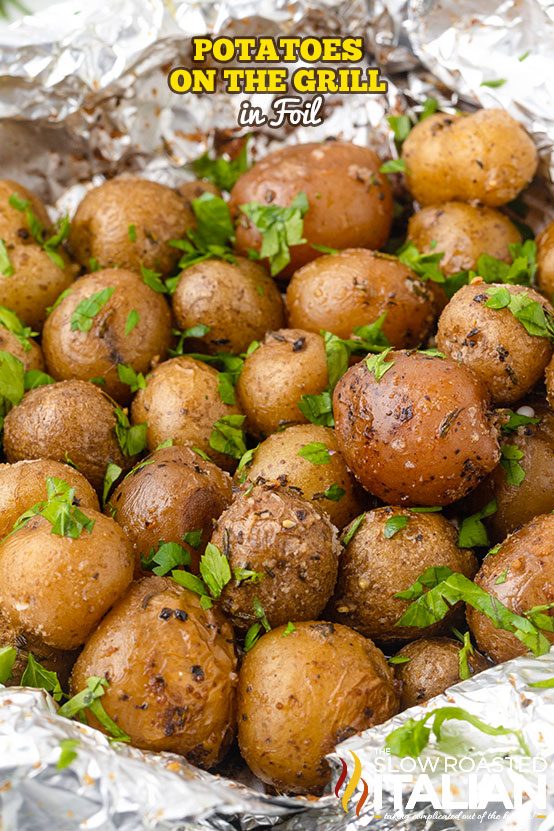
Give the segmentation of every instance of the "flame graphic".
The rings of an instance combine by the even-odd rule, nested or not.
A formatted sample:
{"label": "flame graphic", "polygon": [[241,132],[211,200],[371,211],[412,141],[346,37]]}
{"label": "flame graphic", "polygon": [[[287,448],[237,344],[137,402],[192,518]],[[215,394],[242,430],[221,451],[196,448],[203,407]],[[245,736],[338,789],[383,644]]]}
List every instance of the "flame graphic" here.
{"label": "flame graphic", "polygon": [[[356,816],[359,816],[368,795],[368,785],[361,775],[362,771],[361,763],[357,754],[350,750],[352,756],[354,761],[354,770],[352,775],[344,790],[341,801],[342,808],[346,813],[348,810],[348,804],[356,789],[361,780],[363,786],[362,793],[356,805]],[[335,794],[338,799],[340,790],[347,777],[348,770],[346,762],[339,756],[342,765],[342,769],[335,787]]]}

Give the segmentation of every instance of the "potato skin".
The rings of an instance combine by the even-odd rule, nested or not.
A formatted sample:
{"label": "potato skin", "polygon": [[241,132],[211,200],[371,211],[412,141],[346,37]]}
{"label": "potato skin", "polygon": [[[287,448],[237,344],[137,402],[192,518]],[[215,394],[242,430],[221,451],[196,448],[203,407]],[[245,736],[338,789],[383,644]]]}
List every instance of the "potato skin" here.
{"label": "potato skin", "polygon": [[[49,316],[44,327],[42,344],[49,372],[58,380],[78,379],[86,381],[100,376],[106,380],[101,389],[120,403],[127,404],[131,397],[130,387],[119,380],[117,369],[118,363],[130,366],[137,372],[146,373],[154,362],[165,359],[170,341],[171,319],[169,307],[163,297],[147,286],[142,279],[133,272],[121,269],[105,269],[78,279],[71,292]],[[91,329],[87,332],[72,329],[72,317],[76,309],[83,301],[108,288],[116,289],[111,297],[93,318]],[[134,310],[139,314],[138,322],[128,335],[125,331],[129,314]]]}
{"label": "potato skin", "polygon": [[[236,662],[232,629],[217,609],[202,610],[198,596],[180,587],[169,578],[148,577],[133,584],[127,593],[104,619],[89,639],[73,670],[71,685],[74,693],[86,687],[86,679],[93,675],[107,678],[109,685],[101,701],[109,715],[129,735],[134,746],[151,751],[169,751],[185,755],[190,762],[208,769],[220,760],[233,738],[235,721]],[[92,726],[103,728],[91,717]]]}
{"label": "potato skin", "polygon": [[[151,549],[157,549],[160,542],[178,542],[191,554],[191,570],[197,572],[199,559],[213,531],[213,522],[231,502],[232,490],[230,476],[215,465],[204,460],[191,449],[184,446],[158,449],[143,464],[133,471],[115,488],[105,511],[119,523],[132,543],[136,558],[136,568],[140,571],[140,557],[147,557]],[[185,532],[201,529],[203,533],[201,545],[195,549],[183,541]]]}
{"label": "potato skin", "polygon": [[412,196],[423,206],[457,200],[468,202],[476,200],[487,206],[496,207],[511,201],[531,180],[536,172],[538,156],[534,143],[521,125],[502,109],[481,109],[467,116],[438,113],[427,118],[412,129],[402,147],[402,157],[407,166],[406,181]]}
{"label": "potato skin", "polygon": [[388,354],[384,362],[393,364],[378,381],[366,365],[365,360],[350,368],[338,383],[334,391],[333,409],[336,425],[335,432],[339,447],[350,469],[367,490],[387,503],[409,505],[447,505],[468,493],[494,468],[500,457],[496,428],[491,422],[483,387],[466,368],[449,360],[418,353],[396,351]]}
{"label": "potato skin", "polygon": [[132,465],[133,459],[125,458],[119,446],[115,432],[116,420],[113,404],[95,385],[82,381],[73,380],[55,383],[32,390],[25,395],[21,403],[12,409],[6,417],[4,425],[4,451],[9,462],[40,458],[53,459],[61,462],[70,460],[97,491],[101,488],[108,463],[113,462],[124,469]]}
{"label": "potato skin", "polygon": [[524,294],[542,304],[546,311],[554,314],[552,307],[540,294],[529,288],[515,285],[489,284],[476,280],[469,285],[461,288],[444,309],[439,320],[437,338],[438,348],[454,360],[468,367],[487,388],[494,403],[508,405],[520,400],[542,377],[553,351],[549,339],[530,335],[508,308],[494,309],[487,307],[488,289],[505,288],[511,295]]}
{"label": "potato skin", "polygon": [[546,385],[547,397],[549,403],[551,407],[554,407],[554,357],[550,362],[546,368],[545,373],[545,381]]}
{"label": "potato skin", "polygon": [[23,363],[25,371],[36,369],[37,370],[45,370],[44,361],[42,351],[39,345],[34,340],[28,339],[29,347],[26,349],[18,339],[14,333],[0,325],[0,351],[8,352],[16,357]]}
{"label": "potato skin", "polygon": [[13,464],[0,464],[0,539],[10,532],[20,515],[37,503],[47,498],[46,480],[50,477],[62,479],[71,487],[75,489],[75,501],[83,509],[90,508],[99,511],[99,504],[95,491],[83,475],[68,465],[50,459],[21,460]]}
{"label": "potato skin", "polygon": [[7,179],[0,179],[0,237],[8,245],[27,243],[34,245],[34,241],[27,227],[24,213],[11,206],[9,202],[10,197],[14,194],[18,195],[21,199],[27,200],[31,203],[31,207],[36,216],[45,228],[50,228],[51,224],[45,205],[40,198],[16,181]]}
{"label": "potato skin", "polygon": [[347,627],[325,622],[295,623],[295,630],[284,636],[285,627],[279,627],[264,635],[246,656],[240,672],[238,696],[238,736],[241,753],[254,774],[281,792],[319,794],[330,778],[330,770],[324,758],[341,741],[358,732],[385,721],[398,711],[398,699],[392,672],[380,650],[370,641]]}
{"label": "potato skin", "polygon": [[414,347],[423,341],[429,333],[436,313],[432,290],[408,268],[397,260],[361,248],[344,250],[336,254],[322,256],[304,266],[294,274],[287,290],[287,304],[290,326],[318,333],[323,329],[343,338],[350,338],[354,328],[373,322],[382,314],[387,313],[382,329],[391,344],[398,348]]}
{"label": "potato skin", "polygon": [[218,197],[222,196],[220,189],[212,182],[205,180],[194,180],[183,183],[175,188],[177,194],[181,197],[184,202],[188,218],[191,225],[195,224],[196,220],[192,206],[192,201],[199,198],[205,193],[210,193]]}
{"label": "potato skin", "polygon": [[440,268],[447,275],[475,268],[478,258],[485,253],[508,263],[512,260],[508,245],[521,242],[521,236],[518,230],[508,217],[496,210],[483,206],[471,205],[460,202],[448,202],[440,205],[430,205],[418,211],[411,216],[408,225],[408,237],[416,246],[420,252],[443,252],[444,255],[440,262]]}
{"label": "potato skin", "polygon": [[380,249],[388,239],[392,218],[392,193],[385,175],[378,172],[381,163],[377,155],[368,148],[338,141],[326,143],[311,143],[284,147],[269,154],[240,177],[232,191],[229,205],[232,215],[237,218],[242,217],[237,227],[236,246],[239,252],[247,255],[248,249],[260,250],[260,234],[240,211],[240,205],[253,201],[288,206],[301,191],[307,194],[309,209],[304,217],[303,236],[307,243],[290,248],[291,261],[280,274],[282,278],[289,277],[300,267],[320,255],[312,244],[325,245],[340,249],[358,247]]}
{"label": "potato skin", "polygon": [[[89,191],[79,205],[71,225],[69,245],[77,261],[87,268],[92,257],[104,268],[124,268],[140,273],[141,265],[167,275],[175,268],[180,256],[179,251],[168,244],[170,240],[182,238],[191,225],[183,200],[177,193],[167,186],[149,180],[136,178],[114,178]],[[135,225],[136,241],[130,240],[129,225]]]}
{"label": "potato skin", "polygon": [[52,261],[41,247],[35,244],[18,244],[7,246],[9,257],[15,273],[9,277],[0,274],[0,305],[5,306],[14,311],[20,319],[37,331],[41,330],[47,315],[47,309],[53,305],[60,294],[71,286],[76,275],[77,266],[71,264],[61,249],[58,252],[66,265],[62,270]]}
{"label": "potato skin", "polygon": [[228,352],[235,354],[245,352],[252,341],[262,339],[268,330],[278,329],[284,325],[284,308],[279,290],[261,265],[245,258],[237,257],[235,263],[229,263],[222,260],[206,260],[183,270],[171,301],[179,329],[183,330],[201,323],[210,326],[210,331],[202,338],[201,343],[209,353]]}
{"label": "potato skin", "polygon": [[[360,526],[342,553],[339,566],[339,575],[331,609],[332,618],[357,630],[377,642],[386,644],[414,639],[422,635],[432,635],[445,631],[452,622],[452,615],[427,628],[399,627],[396,624],[411,602],[394,597],[396,593],[407,590],[426,569],[435,566],[446,566],[471,578],[477,570],[477,562],[471,550],[457,548],[455,528],[442,515],[431,513],[414,513],[405,508],[385,507],[367,512]],[[407,517],[407,526],[389,539],[385,537],[385,527],[388,520],[395,516]]]}
{"label": "potato skin", "polygon": [[2,647],[9,646],[16,648],[17,654],[10,678],[5,682],[5,686],[20,686],[21,678],[27,666],[29,653],[48,670],[56,672],[62,689],[68,689],[69,676],[78,654],[77,650],[66,651],[52,648],[44,644],[41,639],[17,631],[0,612],[0,643]]}
{"label": "potato skin", "polygon": [[536,238],[537,248],[537,281],[539,290],[552,302],[554,295],[554,221],[551,221]]}
{"label": "potato skin", "polygon": [[[511,533],[537,516],[554,510],[554,490],[552,486],[552,471],[554,467],[554,414],[545,404],[530,400],[536,416],[542,420],[536,425],[530,424],[520,427],[516,431],[504,434],[504,443],[515,446],[524,453],[523,458],[518,461],[525,473],[525,477],[519,486],[508,484],[505,468],[500,463],[466,499],[467,514],[475,513],[494,499],[497,504],[497,511],[485,520],[491,541],[495,543],[502,541]],[[501,418],[502,411],[498,411]]]}
{"label": "potato skin", "polygon": [[288,424],[308,423],[297,405],[304,394],[318,394],[324,391],[328,384],[328,373],[324,342],[320,335],[297,329],[283,329],[267,333],[261,346],[246,359],[237,386],[237,390],[243,410],[246,414],[249,432],[259,437],[267,436]]}
{"label": "potato skin", "polygon": [[82,511],[95,522],[91,532],[84,530],[77,540],[52,534],[52,524],[42,517],[36,515],[22,528],[14,532],[0,544],[0,602],[3,613],[11,625],[17,630],[39,638],[46,644],[57,649],[71,650],[83,643],[109,609],[131,582],[133,573],[133,558],[130,544],[122,530],[114,521],[91,509]]}
{"label": "potato skin", "polygon": [[257,583],[233,580],[224,587],[221,597],[221,607],[237,628],[246,629],[257,620],[253,605],[255,597],[259,600],[272,628],[293,620],[308,620],[316,618],[322,613],[334,589],[340,549],[335,529],[327,518],[313,505],[291,490],[258,485],[237,498],[220,516],[211,540],[227,557],[233,574],[235,569],[249,569],[264,575]]}
{"label": "potato skin", "polygon": [[138,391],[132,403],[131,412],[134,423],[148,422],[147,440],[149,450],[153,452],[160,443],[172,438],[175,444],[197,447],[208,454],[218,465],[228,470],[234,469],[235,461],[230,457],[212,449],[208,443],[215,422],[227,415],[241,415],[239,406],[224,404],[218,391],[218,372],[206,364],[188,357],[176,357],[158,365],[146,379],[146,388]]}
{"label": "potato skin", "polygon": [[[474,582],[514,612],[520,614],[536,606],[554,602],[554,514],[546,514],[535,518],[521,529],[508,537],[497,552],[485,557]],[[466,612],[468,624],[480,650],[497,663],[509,660],[527,652],[527,647],[511,633],[495,628],[494,624],[485,616],[468,606]],[[542,634],[554,644],[554,633],[543,631]]]}
{"label": "potato skin", "polygon": [[[459,641],[449,638],[422,638],[405,645],[396,655],[409,658],[409,662],[395,665],[394,670],[396,678],[401,684],[400,706],[402,710],[422,704],[460,682],[459,656],[461,645]],[[484,671],[490,666],[486,659],[476,650],[473,655],[469,655],[467,663],[471,675]]]}
{"label": "potato skin", "polygon": [[[332,523],[340,530],[362,511],[362,493],[350,472],[339,450],[333,429],[313,424],[290,426],[283,431],[272,434],[256,448],[252,463],[244,470],[234,476],[238,482],[278,482],[299,492],[306,499],[312,501],[329,516]],[[325,464],[315,464],[298,453],[307,445],[318,441],[329,449],[329,461]],[[344,490],[344,494],[337,502],[323,495],[333,484]]]}

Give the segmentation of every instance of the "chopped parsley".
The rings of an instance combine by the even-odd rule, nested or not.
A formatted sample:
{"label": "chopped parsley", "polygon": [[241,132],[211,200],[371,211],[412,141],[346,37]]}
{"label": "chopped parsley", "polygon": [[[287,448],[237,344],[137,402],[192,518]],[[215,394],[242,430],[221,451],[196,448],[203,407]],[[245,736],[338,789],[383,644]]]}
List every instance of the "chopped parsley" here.
{"label": "chopped parsley", "polygon": [[502,457],[501,458],[501,464],[505,471],[507,483],[512,486],[519,487],[526,477],[526,473],[520,462],[524,457],[523,451],[515,445],[509,444],[504,444],[501,448]]}
{"label": "chopped parsley", "polygon": [[[194,264],[210,258],[218,258],[231,262],[235,262],[235,256],[232,247],[234,240],[234,228],[231,218],[228,205],[222,198],[206,192],[197,199],[192,200],[191,204],[196,220],[196,227],[189,229],[185,238],[178,240],[170,240],[169,245],[181,251],[182,255],[179,264],[179,269],[185,269]],[[170,291],[175,289],[179,278],[169,284]]]}
{"label": "chopped parsley", "polygon": [[255,202],[250,202],[240,206],[241,211],[257,229],[262,237],[262,247],[256,257],[269,259],[271,276],[274,276],[283,270],[290,261],[290,247],[307,242],[303,237],[303,218],[309,208],[308,200],[305,192],[299,192],[287,208],[278,205]]}
{"label": "chopped parsley", "polygon": [[496,513],[498,507],[496,500],[492,500],[487,504],[478,512],[468,517],[464,518],[459,530],[457,545],[461,548],[485,547],[490,544],[486,528],[482,520]]}
{"label": "chopped parsley", "polygon": [[245,140],[238,156],[234,159],[227,158],[220,156],[213,159],[207,152],[191,162],[189,167],[199,179],[205,179],[211,181],[220,189],[230,192],[240,176],[249,169],[248,158],[248,142]]}
{"label": "chopped parsley", "polygon": [[178,543],[174,542],[160,542],[157,549],[151,549],[147,557],[141,559],[141,566],[145,569],[150,570],[158,576],[164,576],[174,569],[191,564],[191,554]]}
{"label": "chopped parsley", "polygon": [[0,306],[0,325],[15,335],[21,345],[26,352],[30,351],[32,346],[30,338],[39,334],[29,327],[25,326],[13,311],[3,306]]}
{"label": "chopped parsley", "polygon": [[88,711],[98,720],[113,741],[130,742],[130,736],[121,729],[109,716],[100,701],[109,686],[109,682],[104,678],[93,676],[87,679],[85,688],[63,704],[58,711],[58,715],[71,719],[77,716],[83,715]]}
{"label": "chopped parsley", "polygon": [[382,164],[379,169],[380,172],[385,174],[396,173],[405,173],[407,170],[406,162],[402,159],[390,159]]}
{"label": "chopped parsley", "polygon": [[365,359],[365,364],[367,368],[374,376],[377,381],[381,380],[388,370],[392,368],[394,364],[394,360],[385,363],[386,358],[392,350],[391,346],[379,354],[375,355],[368,355]]}
{"label": "chopped parsley", "polygon": [[11,277],[15,272],[14,268],[9,257],[6,245],[4,240],[0,238],[0,272],[3,276],[7,277]]}
{"label": "chopped parsley", "polygon": [[5,684],[11,677],[16,658],[17,658],[17,648],[11,646],[0,647],[0,683]]}
{"label": "chopped parsley", "polygon": [[124,384],[130,387],[131,393],[137,392],[140,389],[146,389],[146,380],[143,374],[139,372],[137,373],[131,366],[124,364],[117,364],[117,372],[119,380]]}
{"label": "chopped parsley", "polygon": [[13,533],[21,529],[35,516],[40,516],[46,519],[52,526],[51,533],[60,536],[78,539],[85,530],[90,534],[96,522],[85,515],[75,503],[75,489],[70,487],[63,479],[49,476],[46,480],[47,499],[39,502],[20,515],[13,527]]}
{"label": "chopped parsley", "polygon": [[366,514],[364,512],[353,520],[349,525],[342,535],[340,541],[345,548],[352,540],[355,535],[359,529],[365,518]]}
{"label": "chopped parsley", "polygon": [[313,442],[303,446],[298,450],[297,455],[316,465],[328,464],[331,460],[331,455],[327,446],[322,442]]}
{"label": "chopped parsley", "polygon": [[104,478],[103,484],[102,501],[105,506],[110,492],[113,486],[123,472],[121,467],[114,463],[109,463],[107,466]]}
{"label": "chopped parsley", "polygon": [[236,459],[240,459],[246,451],[246,447],[243,426],[245,415],[227,415],[215,422],[212,429],[209,440],[209,444],[212,449]]}
{"label": "chopped parsley", "polygon": [[125,329],[125,335],[128,336],[132,332],[139,322],[140,316],[136,309],[132,309],[129,313],[126,320]]}
{"label": "chopped parsley", "polygon": [[407,527],[409,519],[408,517],[400,515],[396,515],[388,518],[385,523],[383,534],[386,539],[390,539],[396,535],[400,531]]}
{"label": "chopped parsley", "polygon": [[114,414],[116,418],[115,431],[118,442],[121,450],[125,456],[130,457],[137,455],[147,448],[147,423],[142,423],[131,426],[128,416],[122,408],[117,405],[114,409]]}
{"label": "chopped parsley", "polygon": [[115,287],[106,287],[106,288],[81,301],[74,310],[71,316],[71,331],[76,331],[87,332],[91,330],[95,316],[101,311],[111,298],[115,291]]}
{"label": "chopped parsley", "polygon": [[56,767],[57,770],[63,770],[70,766],[73,761],[77,758],[77,749],[80,745],[80,739],[61,739],[59,745],[60,749],[60,753]]}

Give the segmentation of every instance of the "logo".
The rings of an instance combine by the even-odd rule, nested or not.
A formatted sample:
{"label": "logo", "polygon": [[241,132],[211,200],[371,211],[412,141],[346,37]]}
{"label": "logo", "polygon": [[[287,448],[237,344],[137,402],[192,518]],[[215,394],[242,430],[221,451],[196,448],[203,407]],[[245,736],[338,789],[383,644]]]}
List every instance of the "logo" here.
{"label": "logo", "polygon": [[[356,816],[359,816],[368,795],[369,789],[367,783],[362,777],[362,766],[359,757],[350,749],[350,753],[354,761],[354,769],[352,775],[348,781],[341,799],[341,804],[344,811],[348,812],[348,803],[355,792],[361,780],[363,785],[363,789],[356,806]],[[348,771],[348,766],[342,757],[339,757],[342,767],[342,769],[335,788],[335,795],[339,798],[340,789],[347,779]]]}

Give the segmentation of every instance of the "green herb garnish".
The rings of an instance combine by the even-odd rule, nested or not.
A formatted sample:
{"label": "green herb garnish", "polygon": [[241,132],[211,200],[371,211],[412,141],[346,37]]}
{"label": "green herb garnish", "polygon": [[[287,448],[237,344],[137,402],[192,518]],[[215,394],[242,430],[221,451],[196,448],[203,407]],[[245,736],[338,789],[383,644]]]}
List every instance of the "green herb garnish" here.
{"label": "green herb garnish", "polygon": [[404,529],[408,524],[409,518],[401,515],[396,515],[388,518],[385,523],[383,532],[385,539],[390,539],[396,535],[400,531]]}
{"label": "green herb garnish", "polygon": [[146,381],[144,375],[139,372],[137,373],[131,366],[124,364],[117,364],[117,372],[119,380],[124,384],[129,386],[131,393],[135,393],[140,389],[146,389]]}
{"label": "green herb garnish", "polygon": [[401,159],[392,159],[385,162],[380,166],[379,171],[384,174],[395,173],[405,173],[407,169],[405,160]]}
{"label": "green herb garnish", "polygon": [[374,376],[377,381],[381,380],[388,370],[392,368],[394,364],[394,360],[385,363],[386,358],[392,350],[391,346],[379,354],[375,355],[368,355],[365,360],[366,367]]}
{"label": "green herb garnish", "polygon": [[147,423],[142,423],[131,426],[127,415],[121,407],[117,406],[113,408],[116,419],[115,432],[121,450],[125,456],[130,457],[137,455],[146,449],[147,443]]}
{"label": "green herb garnish", "polygon": [[43,689],[52,694],[55,701],[60,701],[63,695],[63,692],[56,672],[48,670],[39,663],[31,653],[28,653],[27,664],[25,669],[21,677],[21,686],[27,686],[38,689]]}
{"label": "green herb garnish", "polygon": [[331,460],[331,455],[327,446],[322,442],[313,442],[302,446],[299,451],[298,449],[297,455],[316,465],[328,464]]}
{"label": "green herb garnish", "polygon": [[125,335],[128,336],[138,324],[140,317],[138,312],[136,309],[132,309],[128,314],[125,326]]}
{"label": "green herb garnish", "polygon": [[470,548],[489,545],[489,540],[486,528],[482,520],[494,514],[497,510],[497,503],[495,499],[488,503],[478,512],[468,517],[464,518],[460,527],[457,544],[461,548]]}
{"label": "green herb garnish", "polygon": [[143,568],[150,570],[158,576],[164,576],[174,569],[189,565],[191,561],[191,557],[188,551],[178,543],[174,542],[161,542],[156,550],[151,549],[147,557],[141,559],[141,564]]}
{"label": "green herb garnish", "polygon": [[1,648],[0,649],[0,683],[5,684],[11,677],[13,669],[17,656],[17,649],[12,646],[6,646]]}
{"label": "green herb garnish", "polygon": [[0,272],[3,276],[7,277],[11,277],[15,272],[14,268],[9,257],[6,245],[4,240],[0,238]]}
{"label": "green herb garnish", "polygon": [[86,680],[86,688],[75,695],[62,705],[58,711],[58,715],[71,719],[88,711],[93,714],[114,741],[129,742],[131,738],[110,718],[99,699],[104,695],[109,685],[108,681],[104,678],[93,676]]}
{"label": "green herb garnish", "polygon": [[501,448],[502,457],[501,458],[501,464],[506,473],[506,480],[509,485],[519,487],[526,477],[526,473],[520,462],[524,457],[524,452],[515,445],[509,444],[504,444]]}
{"label": "green herb garnish", "polygon": [[74,331],[78,330],[84,332],[90,331],[95,317],[107,303],[115,291],[115,287],[108,287],[81,301],[74,310],[71,316],[71,330]]}
{"label": "green herb garnish", "polygon": [[64,739],[59,742],[60,753],[56,767],[57,770],[63,770],[70,766],[73,761],[77,758],[76,748],[80,746],[80,739]]}
{"label": "green herb garnish", "polygon": [[238,155],[235,159],[228,159],[224,157],[220,157],[212,158],[207,152],[191,162],[189,167],[199,179],[205,179],[211,181],[220,189],[230,192],[238,179],[249,168],[248,159],[248,151],[247,142],[245,141]]}
{"label": "green herb garnish", "polygon": [[246,451],[245,439],[242,427],[245,419],[244,415],[227,415],[215,422],[210,435],[209,444],[212,449],[216,451],[230,456],[236,459],[240,459]]}
{"label": "green herb garnish", "polygon": [[309,208],[308,198],[304,192],[300,192],[287,208],[276,205],[251,202],[241,205],[240,210],[247,217],[260,233],[262,237],[262,245],[258,257],[269,259],[271,276],[274,276],[284,269],[290,261],[290,247],[301,244],[306,241],[303,237],[303,218]]}
{"label": "green herb garnish", "polygon": [[341,543],[345,547],[349,544],[359,529],[366,516],[365,512],[364,512],[353,520],[343,534],[340,539]]}

